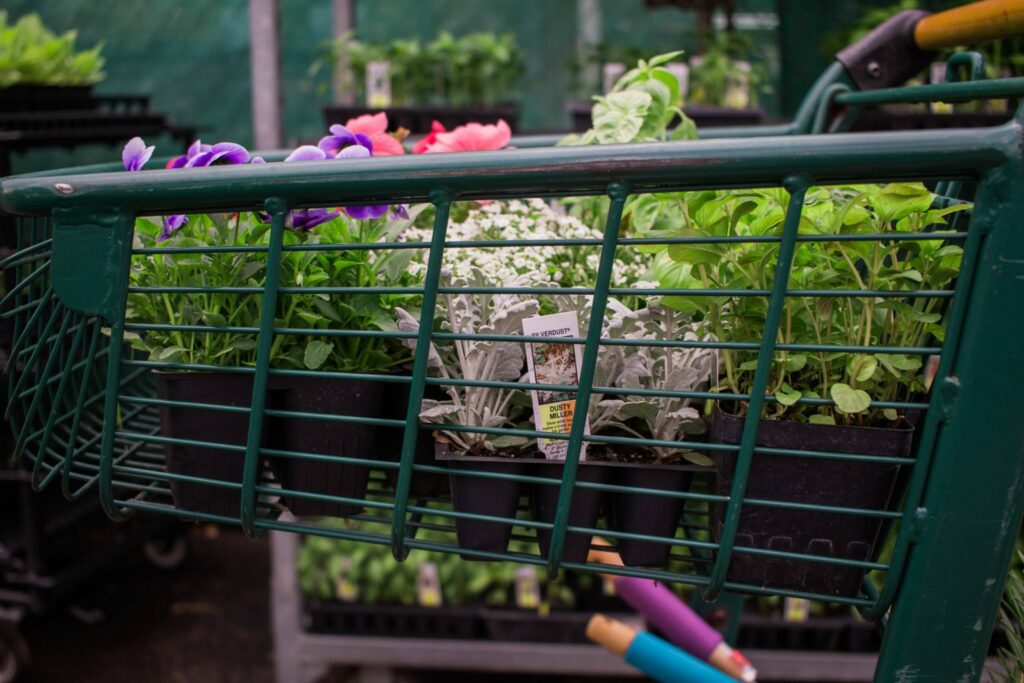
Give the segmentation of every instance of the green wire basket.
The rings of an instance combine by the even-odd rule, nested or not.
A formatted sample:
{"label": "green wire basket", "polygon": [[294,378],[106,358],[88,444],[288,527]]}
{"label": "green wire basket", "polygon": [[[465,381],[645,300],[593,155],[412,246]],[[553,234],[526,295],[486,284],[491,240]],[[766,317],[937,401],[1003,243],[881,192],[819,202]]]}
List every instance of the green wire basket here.
{"label": "green wire basket", "polygon": [[[397,560],[421,549],[569,570],[606,572],[691,584],[712,601],[724,591],[809,598],[856,606],[870,619],[901,624],[882,658],[889,671],[907,656],[941,659],[963,633],[945,630],[928,643],[910,638],[931,621],[990,628],[1021,512],[1020,340],[1024,332],[1019,306],[1024,288],[1022,119],[989,129],[853,134],[797,134],[825,128],[820,95],[797,118],[805,130],[774,130],[775,135],[639,145],[521,149],[501,152],[125,173],[99,168],[11,178],[2,181],[2,210],[16,217],[17,251],[2,264],[15,278],[2,303],[15,328],[8,387],[17,454],[29,464],[37,489],[59,482],[68,498],[97,493],[108,515],[120,521],[141,510],[240,526],[253,538],[280,530],[390,545]],[[586,297],[590,320],[605,320],[610,298],[642,295],[761,301],[762,315],[757,339],[684,338],[632,339],[603,336],[601,324],[562,341],[581,345],[579,379],[573,384],[446,378],[431,372],[430,343],[461,341],[517,345],[544,337],[453,332],[441,326],[436,304],[448,296]],[[880,450],[830,435],[826,447],[794,447],[759,415],[782,400],[829,409],[835,397],[771,394],[773,358],[834,353],[938,357],[931,391],[872,404],[909,417],[915,425]],[[454,250],[535,248],[538,240],[461,242],[447,238],[451,211],[467,201],[606,196],[607,218],[597,238],[545,239],[544,245],[588,249],[598,258],[594,282],[569,289],[480,285],[453,287],[447,280],[445,256]],[[877,302],[931,300],[946,318],[942,345],[858,344],[838,346],[778,342],[790,301],[805,299],[817,306],[854,297]],[[728,188],[775,188],[786,208],[776,227],[759,235],[633,236],[622,227],[630,197]],[[837,242],[878,247],[884,259],[924,242],[959,246],[963,258],[950,288],[803,289],[790,276],[811,245]],[[804,229],[818,186],[918,181],[933,187],[935,210],[970,200],[974,208],[952,214],[947,227],[821,235]],[[624,250],[655,246],[728,248],[755,243],[766,245],[774,265],[762,288],[668,287],[641,290],[613,287],[613,272]],[[603,348],[733,351],[754,358],[750,393],[602,386],[594,372]],[[575,397],[576,416],[567,434],[504,426],[440,425],[420,420],[421,403],[446,387],[567,392]],[[427,241],[295,241],[285,226],[293,209],[398,203],[431,205],[433,228]],[[654,440],[630,435],[586,434],[583,416],[595,394],[706,401],[713,423],[711,439]],[[389,373],[298,369],[273,363],[276,342],[314,337],[338,343],[366,337],[416,344],[409,368]],[[422,282],[410,288],[332,281],[298,286],[281,284],[287,259],[372,252],[375,259],[403,251],[422,253]],[[231,215],[243,210],[270,214],[265,238],[250,244],[148,246],[138,239],[136,217],[174,213]],[[415,329],[372,330],[285,325],[278,316],[296,297],[359,305],[365,296],[405,296],[416,302]],[[432,456],[434,431],[567,441],[565,464]],[[846,105],[1024,96],[1024,79],[856,93],[832,74],[815,91]],[[174,324],[127,322],[125,310],[139,300],[177,301],[219,297],[258,309],[258,326],[237,326],[227,319]],[[244,338],[253,364],[188,363],[138,353],[132,342],[156,333]],[[132,283],[132,269],[153,256],[158,263],[197,258],[205,269],[233,259],[258,265],[263,280],[243,279],[228,286]],[[716,465],[667,467],[642,480],[628,467],[580,465],[576,456],[582,447],[693,449],[707,454]],[[584,498],[641,498],[641,512],[667,506],[678,511],[667,532],[622,531],[620,522],[578,521]],[[861,530],[867,541],[851,547],[796,543],[800,527],[767,539],[752,533],[756,520],[782,511]],[[843,473],[842,494],[808,503],[788,488],[813,467]],[[623,551],[627,566],[611,567],[585,561],[592,533]],[[511,513],[466,512],[469,498],[496,500],[502,490]],[[548,508],[522,507],[522,495],[547,490]],[[759,470],[778,478],[755,492],[752,475]],[[860,496],[872,478],[882,479],[875,499]],[[346,525],[319,523],[316,515],[347,518]],[[956,591],[965,599],[917,599]]]}

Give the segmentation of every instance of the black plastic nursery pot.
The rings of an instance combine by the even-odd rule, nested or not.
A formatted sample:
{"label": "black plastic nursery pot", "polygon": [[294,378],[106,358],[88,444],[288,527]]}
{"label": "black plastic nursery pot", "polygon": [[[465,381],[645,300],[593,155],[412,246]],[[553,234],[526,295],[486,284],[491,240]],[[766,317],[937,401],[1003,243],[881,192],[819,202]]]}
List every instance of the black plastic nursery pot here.
{"label": "black plastic nursery pot", "polygon": [[[595,528],[605,499],[605,491],[574,487],[568,522],[569,526]],[[529,493],[532,518],[537,522],[553,523],[555,516],[561,486],[557,484],[530,484]],[[564,541],[562,560],[569,562],[585,562],[591,545],[592,535],[567,532]],[[579,463],[575,481],[602,484],[608,484],[611,480],[614,468],[603,464]],[[532,465],[532,474],[541,477],[561,479],[562,474],[562,463],[558,461],[535,460]],[[552,535],[551,529],[537,528],[537,537],[541,557],[547,558]]]}
{"label": "black plastic nursery pot", "polygon": [[430,607],[357,603],[349,603],[338,601],[309,601],[306,606],[308,632],[374,637],[449,639],[467,640],[481,638],[484,630],[479,609],[472,607]]}
{"label": "black plastic nursery pot", "polygon": [[[734,582],[834,595],[855,596],[865,575],[865,569],[753,555],[740,551],[742,547],[769,549],[859,561],[873,560],[884,521],[879,518],[811,510],[800,510],[743,504],[727,579]],[[900,466],[891,464],[754,454],[744,497],[872,510],[886,510],[893,498]],[[904,457],[910,454],[914,432],[913,427],[885,428],[822,425],[784,421],[760,420],[756,447]],[[715,408],[710,435],[711,443],[740,444],[744,418]],[[735,470],[735,453],[711,452],[715,466],[715,494],[729,495]],[[710,505],[712,540],[719,541],[725,512],[725,504]]]}
{"label": "black plastic nursery pot", "polygon": [[473,122],[484,124],[494,124],[503,119],[514,131],[518,125],[519,106],[510,104],[493,106],[435,106],[431,105],[396,107],[375,108],[368,106],[354,106],[329,104],[323,107],[324,118],[327,125],[337,124],[368,113],[383,111],[387,114],[389,129],[405,128],[415,135],[425,135],[431,131],[432,123],[436,120],[443,124],[447,130]]}
{"label": "black plastic nursery pot", "polygon": [[[193,403],[217,404],[227,406],[250,406],[254,384],[252,374],[216,372],[154,372],[159,399]],[[246,446],[249,421],[248,413],[164,405],[159,408],[163,436],[193,441],[200,441],[233,446]],[[240,486],[245,462],[245,451],[186,444],[164,444],[164,452],[168,473],[211,479]],[[170,487],[175,506],[183,510],[229,517],[239,517],[241,489],[201,483],[171,480]]]}
{"label": "black plastic nursery pot", "polygon": [[[449,469],[452,505],[455,512],[515,519],[518,508],[519,500],[524,488],[519,481],[459,474],[465,470],[512,475],[527,475],[531,466],[529,460],[503,457],[484,457],[462,456],[451,452],[445,444],[437,443],[436,455],[439,460],[446,461]],[[469,550],[500,553],[508,550],[513,524],[458,517],[454,519],[458,546]],[[469,554],[460,556],[465,560],[482,559]]]}
{"label": "black plastic nursery pot", "polygon": [[[277,395],[274,407],[288,411],[371,418],[385,418],[386,383],[377,381],[336,378],[325,376],[292,379]],[[378,460],[382,428],[376,425],[296,417],[274,418],[271,423],[271,443],[277,449],[323,456],[335,456]],[[346,497],[360,500],[365,499],[371,466],[328,459],[277,456],[271,462],[283,487],[287,490]],[[362,513],[363,505],[317,500],[286,494],[287,505],[295,516],[349,516]]]}
{"label": "black plastic nursery pot", "polygon": [[785,621],[780,618],[749,614],[741,615],[736,647],[742,649],[833,652],[877,652],[882,641],[876,625],[867,621],[850,617],[812,617],[802,622]]}
{"label": "black plastic nursery pot", "polygon": [[[435,498],[447,495],[450,490],[448,474],[414,471],[412,475],[408,497],[416,499]],[[385,409],[388,418],[405,421],[410,389],[408,384],[391,383],[386,386]],[[381,434],[381,453],[382,459],[394,462],[400,461],[405,428],[384,428]],[[435,443],[431,429],[420,429],[417,438],[414,455],[414,465],[438,465],[435,461]],[[449,395],[439,387],[425,386],[424,399],[445,400]],[[394,488],[397,480],[397,470],[387,469],[386,474],[388,485]]]}
{"label": "black plastic nursery pot", "polygon": [[[612,503],[611,527],[614,531],[633,534],[655,536],[670,539],[675,536],[685,505],[685,499],[654,494],[617,492],[611,495]],[[693,477],[694,471],[678,466],[651,464],[624,464],[614,468],[613,483],[617,485],[677,492],[689,492]],[[668,562],[672,547],[669,543],[623,538],[616,538],[615,542],[625,566],[644,567],[664,567]]]}
{"label": "black plastic nursery pot", "polygon": [[[553,610],[545,614],[540,614],[536,610],[514,609],[488,609],[483,610],[482,615],[488,640],[497,641],[551,643],[562,644],[580,644],[589,642],[584,631],[593,613],[583,611]],[[628,614],[611,614],[613,618],[630,618]]]}
{"label": "black plastic nursery pot", "polygon": [[64,110],[86,110],[95,108],[95,101],[92,97],[92,85],[74,86],[61,86],[20,84],[0,89],[0,111],[7,112],[55,111]]}

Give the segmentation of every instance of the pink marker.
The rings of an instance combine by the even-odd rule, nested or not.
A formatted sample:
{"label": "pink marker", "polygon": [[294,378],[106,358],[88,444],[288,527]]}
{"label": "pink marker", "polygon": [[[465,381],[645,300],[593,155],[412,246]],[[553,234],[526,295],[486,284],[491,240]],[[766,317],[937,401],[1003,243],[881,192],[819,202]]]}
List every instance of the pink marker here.
{"label": "pink marker", "polygon": [[[611,576],[618,595],[646,619],[648,623],[663,633],[667,640],[689,653],[711,664],[723,672],[745,683],[753,683],[756,679],[756,670],[742,654],[725,643],[723,635],[709,625],[664,585],[649,579],[621,576]],[[589,560],[622,567],[622,562],[617,554],[609,551],[591,550]],[[595,538],[595,545],[602,542]]]}

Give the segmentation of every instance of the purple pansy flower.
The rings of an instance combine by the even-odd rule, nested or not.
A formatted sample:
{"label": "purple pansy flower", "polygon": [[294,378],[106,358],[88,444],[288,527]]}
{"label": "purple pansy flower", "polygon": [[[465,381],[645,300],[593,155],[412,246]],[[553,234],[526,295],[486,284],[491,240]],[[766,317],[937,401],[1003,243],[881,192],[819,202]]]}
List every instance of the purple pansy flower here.
{"label": "purple pansy flower", "polygon": [[285,162],[298,161],[312,161],[327,159],[327,153],[321,148],[309,145],[303,145],[297,148],[284,159]]}
{"label": "purple pansy flower", "polygon": [[154,150],[154,146],[146,146],[144,141],[139,137],[133,137],[124,147],[122,153],[122,160],[125,170],[132,172],[141,170],[151,157]]}
{"label": "purple pansy flower", "polygon": [[285,220],[285,227],[300,232],[306,232],[325,222],[332,220],[340,215],[337,211],[334,211],[323,208],[313,208],[311,209],[298,209],[289,211]]}
{"label": "purple pansy flower", "polygon": [[161,235],[158,237],[157,242],[163,242],[170,238],[175,232],[188,223],[188,217],[184,215],[172,215],[165,218]]}
{"label": "purple pansy flower", "polygon": [[361,133],[353,133],[339,123],[330,126],[329,130],[331,134],[321,139],[317,146],[332,158],[339,156],[346,157],[350,155],[343,153],[346,149],[354,146],[363,147],[368,153],[362,156],[372,156],[373,146],[369,136]]}
{"label": "purple pansy flower", "polygon": [[171,169],[184,167],[190,159],[210,150],[212,146],[201,143],[201,140],[197,139],[190,145],[185,154],[171,159],[166,168]]}
{"label": "purple pansy flower", "polygon": [[360,220],[374,219],[383,216],[388,210],[388,205],[364,205],[360,206],[349,206],[343,207],[346,213],[353,218]]}
{"label": "purple pansy flower", "polygon": [[391,211],[389,214],[389,220],[409,220],[408,206],[404,204],[399,204],[391,207]]}
{"label": "purple pansy flower", "polygon": [[203,167],[215,165],[242,164],[249,162],[250,156],[246,148],[236,143],[222,142],[213,145],[208,149],[202,151],[188,159],[184,166],[186,168]]}

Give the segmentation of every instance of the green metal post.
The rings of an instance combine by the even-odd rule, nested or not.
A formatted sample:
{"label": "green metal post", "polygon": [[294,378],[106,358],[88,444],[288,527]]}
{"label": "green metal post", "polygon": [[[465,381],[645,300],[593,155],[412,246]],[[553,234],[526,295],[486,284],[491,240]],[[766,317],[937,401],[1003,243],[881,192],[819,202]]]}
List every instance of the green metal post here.
{"label": "green metal post", "polygon": [[[942,419],[929,479],[916,520],[915,536],[892,610],[875,677],[876,683],[899,681],[979,681],[1009,564],[1024,511],[1024,448],[1021,441],[1021,387],[1024,383],[1024,317],[1018,314],[1024,295],[1024,236],[1019,219],[1024,211],[1024,174],[1019,145],[1015,158],[1001,168],[988,172],[978,191],[977,205],[985,210],[974,214],[972,229],[983,233],[982,251],[970,290],[963,335],[947,376],[938,375],[930,411],[937,411]],[[993,427],[978,430],[979,423]]]}
{"label": "green metal post", "polygon": [[548,556],[548,576],[553,580],[557,579],[562,554],[578,464],[586,423],[593,381],[612,273],[623,207],[628,195],[628,188],[621,184],[613,184],[607,189],[611,200],[604,232],[599,263],[591,309],[591,318],[581,363],[576,399],[554,520]]}
{"label": "green metal post", "polygon": [[424,280],[424,292],[411,381],[402,446],[401,458],[396,485],[394,514],[392,522],[391,547],[394,558],[402,562],[409,551],[405,546],[405,531],[409,489],[411,482],[412,469],[419,429],[419,414],[424,391],[440,276],[452,197],[447,191],[438,190],[431,193],[430,197],[436,211],[428,258],[427,269]]}
{"label": "green metal post", "polygon": [[784,185],[791,195],[786,213],[762,339],[746,417],[744,422],[740,449],[736,456],[735,471],[718,551],[707,585],[703,592],[704,599],[714,603],[724,585],[738,528],[747,479],[750,469],[776,343],[779,325],[784,305],[804,200],[809,181],[804,176],[790,176],[785,179]]}
{"label": "green metal post", "polygon": [[277,300],[285,223],[288,207],[285,201],[272,197],[265,202],[266,209],[272,216],[269,248],[266,259],[266,277],[260,311],[260,320],[256,359],[241,492],[241,523],[245,534],[251,538],[258,538],[263,534],[256,527],[256,494],[255,489],[261,468],[260,446],[265,408],[271,351],[274,335],[274,322]]}

